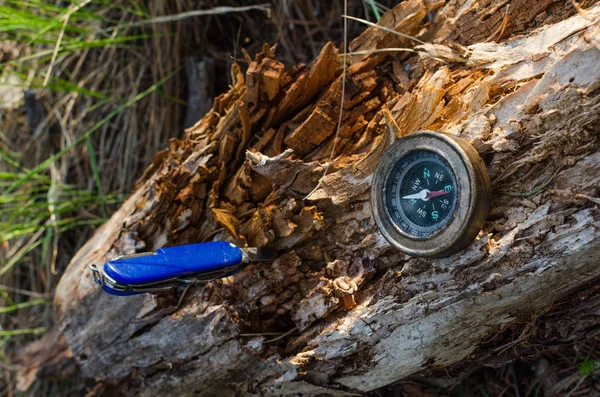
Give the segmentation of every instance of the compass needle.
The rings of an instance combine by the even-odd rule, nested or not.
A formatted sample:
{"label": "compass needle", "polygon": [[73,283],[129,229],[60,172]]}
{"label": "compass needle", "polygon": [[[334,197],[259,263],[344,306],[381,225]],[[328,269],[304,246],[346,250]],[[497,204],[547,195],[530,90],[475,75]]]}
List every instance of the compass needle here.
{"label": "compass needle", "polygon": [[427,198],[428,191],[425,189],[422,190],[422,191],[416,194],[407,195],[402,197],[402,199],[423,199]]}

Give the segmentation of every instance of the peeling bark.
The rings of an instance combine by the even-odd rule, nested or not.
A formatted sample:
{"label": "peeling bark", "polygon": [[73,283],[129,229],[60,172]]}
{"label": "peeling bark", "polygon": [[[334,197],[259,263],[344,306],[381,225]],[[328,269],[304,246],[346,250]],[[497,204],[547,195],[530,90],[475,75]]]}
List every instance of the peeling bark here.
{"label": "peeling bark", "polygon": [[[553,6],[554,2],[492,1],[453,0],[448,2],[407,0],[386,14],[380,23],[429,42],[415,47],[416,54],[375,54],[350,57],[342,123],[330,172],[314,192],[334,145],[335,130],[340,111],[342,58],[332,44],[327,44],[312,65],[284,70],[268,46],[255,59],[244,76],[234,64],[232,89],[214,100],[212,111],[157,157],[124,205],[73,258],[56,291],[56,317],[83,375],[129,395],[352,395],[381,387],[429,369],[451,365],[469,357],[487,337],[538,311],[600,276],[600,212],[591,198],[599,196],[600,58],[600,5],[546,24],[539,16]],[[422,129],[445,131],[469,139],[485,159],[492,180],[493,206],[483,230],[472,245],[447,259],[416,259],[394,251],[379,233],[370,213],[369,196],[371,176],[383,152],[396,137],[387,129],[382,112],[389,108],[403,135]],[[232,277],[189,289],[178,307],[181,292],[118,298],[101,292],[94,285],[86,264],[106,261],[118,255],[207,240],[227,240],[239,245],[270,246],[281,252],[276,262],[253,264]],[[353,51],[408,46],[410,41],[370,27],[349,46]],[[425,17],[435,8],[438,12],[430,23]],[[508,21],[499,33],[509,3]],[[495,32],[496,42],[485,42]]]}

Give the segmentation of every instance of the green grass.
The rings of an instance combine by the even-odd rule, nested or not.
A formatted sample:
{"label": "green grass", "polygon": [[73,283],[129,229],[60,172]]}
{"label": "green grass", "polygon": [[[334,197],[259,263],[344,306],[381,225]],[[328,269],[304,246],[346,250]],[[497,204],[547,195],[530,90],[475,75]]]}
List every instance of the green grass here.
{"label": "green grass", "polygon": [[596,360],[593,359],[589,357],[583,356],[579,357],[581,361],[577,364],[579,374],[584,377],[589,376],[595,372],[597,368]]}
{"label": "green grass", "polygon": [[120,105],[106,116],[93,125],[92,127],[80,136],[73,142],[66,147],[42,162],[33,169],[20,177],[13,183],[9,186],[5,192],[7,194],[22,186],[26,182],[33,178],[37,177],[40,173],[46,170],[50,165],[70,151],[76,146],[83,141],[113,118],[124,110],[154,91],[165,82],[173,77],[179,70],[175,70],[157,83]]}
{"label": "green grass", "polygon": [[[19,56],[0,64],[0,76],[5,73],[19,76],[20,88],[37,90],[48,98],[46,102],[63,112],[70,100],[74,104],[69,123],[59,124],[60,115],[46,106],[46,118],[62,129],[58,137],[61,141],[55,150],[45,151],[45,157],[27,158],[4,132],[6,119],[0,118],[0,226],[0,276],[2,283],[37,293],[40,287],[43,294],[51,294],[58,280],[55,269],[59,240],[68,232],[88,232],[106,220],[110,213],[124,198],[123,192],[111,190],[111,183],[106,183],[101,162],[107,159],[97,154],[103,150],[94,134],[116,122],[121,123],[121,115],[149,95],[160,94],[159,88],[182,69],[177,68],[156,81],[144,79],[144,87],[133,85],[116,89],[109,73],[113,65],[127,59],[127,65],[147,73],[150,62],[127,54],[131,52],[137,55],[155,36],[150,28],[129,28],[126,23],[151,18],[143,2],[96,0],[79,7],[80,1],[5,0],[0,6],[0,41],[16,44]],[[46,299],[23,300],[23,296],[0,289],[0,301],[4,302],[0,310],[0,360],[7,362],[7,349],[15,336],[36,335],[45,332],[48,321],[40,318]],[[90,59],[95,60],[90,74],[76,69]],[[62,267],[69,254],[62,252]],[[76,176],[75,182],[64,183]],[[88,181],[80,175],[89,176]]]}
{"label": "green grass", "polygon": [[378,21],[381,19],[381,15],[380,6],[375,0],[364,0],[365,2],[370,8],[374,15],[376,20]]}
{"label": "green grass", "polygon": [[[105,196],[101,192],[102,182],[92,147],[91,154],[92,171],[98,188],[97,193],[79,190],[69,186],[58,187],[42,176],[48,167],[74,148],[83,141],[89,142],[89,136],[125,109],[154,91],[178,71],[174,71],[158,82],[119,106],[99,121],[65,148],[43,161],[34,168],[23,173],[14,173],[6,172],[0,173],[1,182],[8,184],[0,196],[0,243],[7,242],[17,238],[26,238],[47,227],[53,216],[72,212],[88,206],[112,204],[120,201],[120,196],[114,195]],[[4,274],[26,255],[41,244],[43,240],[36,240],[25,245],[26,249],[19,251],[4,264],[1,260],[0,277]],[[81,219],[73,218],[68,218],[57,221],[56,226],[62,231],[81,225]],[[103,220],[92,220],[86,224],[98,223]],[[9,153],[2,153],[3,157],[10,158]],[[53,192],[59,191],[51,198]]]}
{"label": "green grass", "polygon": [[9,306],[5,307],[0,307],[0,313],[6,313],[38,305],[47,303],[49,303],[42,299],[37,299],[39,300],[34,300],[17,304],[13,304]]}
{"label": "green grass", "polygon": [[39,334],[43,333],[48,329],[45,327],[39,327],[35,328],[20,329],[14,330],[0,330],[0,337],[10,336],[8,337],[10,337],[18,335],[22,335]]}
{"label": "green grass", "polygon": [[102,180],[99,168],[95,151],[93,144],[89,136],[85,139],[90,159],[90,164],[96,185],[96,190],[101,203],[102,219],[106,220],[107,216],[107,212],[103,188],[102,187]]}

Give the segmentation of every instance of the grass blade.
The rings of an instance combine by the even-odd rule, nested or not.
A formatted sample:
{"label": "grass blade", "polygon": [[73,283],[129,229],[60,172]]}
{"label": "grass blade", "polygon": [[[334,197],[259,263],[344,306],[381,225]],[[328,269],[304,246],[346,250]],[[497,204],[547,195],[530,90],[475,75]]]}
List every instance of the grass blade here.
{"label": "grass blade", "polygon": [[381,18],[381,14],[375,0],[366,0],[367,4],[370,6],[373,13],[377,21],[379,21]]}
{"label": "grass blade", "polygon": [[48,303],[46,300],[40,299],[36,299],[38,300],[34,300],[4,307],[0,307],[0,314],[6,313],[18,310],[25,308],[43,304]]}
{"label": "grass blade", "polygon": [[30,334],[39,334],[43,333],[48,329],[45,327],[39,327],[37,328],[28,328],[24,329],[8,330],[0,330],[0,337],[7,336],[25,335]]}
{"label": "grass blade", "polygon": [[25,175],[15,182],[7,189],[6,193],[9,193],[13,191],[31,178],[45,170],[51,164],[84,140],[110,120],[125,109],[137,102],[149,94],[157,90],[157,88],[173,77],[182,68],[180,67],[173,71],[158,82],[118,107],[98,122],[91,128],[63,149],[46,160],[41,163]]}
{"label": "grass blade", "polygon": [[97,191],[101,202],[101,206],[102,216],[105,221],[108,216],[105,202],[104,198],[104,194],[101,180],[100,173],[94,148],[91,140],[89,136],[86,139],[86,144],[90,160],[90,164],[96,185]]}

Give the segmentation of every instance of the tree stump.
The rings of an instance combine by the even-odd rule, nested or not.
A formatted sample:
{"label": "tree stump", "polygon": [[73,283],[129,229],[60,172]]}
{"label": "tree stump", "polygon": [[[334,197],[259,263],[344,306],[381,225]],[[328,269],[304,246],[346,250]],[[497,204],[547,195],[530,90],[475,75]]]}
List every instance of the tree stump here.
{"label": "tree stump", "polygon": [[[333,44],[327,44],[310,66],[298,65],[286,70],[268,46],[251,61],[245,74],[234,64],[232,89],[214,100],[212,110],[155,158],[129,199],[74,257],[57,288],[55,302],[56,318],[83,376],[94,379],[113,393],[144,396],[167,395],[357,395],[434,368],[442,368],[470,357],[486,339],[600,277],[600,153],[599,149],[600,113],[600,4],[574,9],[569,1],[407,0],[382,16],[381,26],[418,37],[422,44],[371,26],[351,43],[347,64],[341,128],[335,140],[341,99],[343,57]],[[492,183],[492,207],[482,232],[468,248],[446,259],[414,259],[392,249],[378,231],[370,209],[370,181],[382,153],[397,137],[387,127],[382,113],[388,108],[404,135],[422,129],[442,131],[469,139],[486,162]],[[123,254],[209,240],[226,240],[242,246],[273,247],[281,254],[276,262],[252,264],[229,278],[168,293],[117,298],[96,288],[87,266]],[[335,152],[327,175],[315,189],[335,146]],[[393,48],[412,48],[412,52],[382,51]]]}

